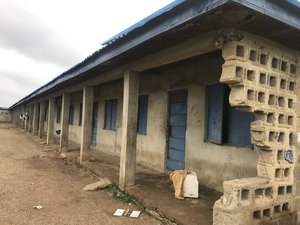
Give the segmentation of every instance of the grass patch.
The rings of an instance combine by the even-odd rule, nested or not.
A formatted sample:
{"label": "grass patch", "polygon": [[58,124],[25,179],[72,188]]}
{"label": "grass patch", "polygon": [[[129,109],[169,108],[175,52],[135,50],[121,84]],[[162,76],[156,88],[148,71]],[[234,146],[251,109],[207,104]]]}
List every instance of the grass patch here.
{"label": "grass patch", "polygon": [[123,192],[114,185],[110,185],[107,189],[109,193],[111,193],[113,198],[116,199],[120,200],[126,203],[135,203],[135,200],[133,196],[127,193],[125,193]]}

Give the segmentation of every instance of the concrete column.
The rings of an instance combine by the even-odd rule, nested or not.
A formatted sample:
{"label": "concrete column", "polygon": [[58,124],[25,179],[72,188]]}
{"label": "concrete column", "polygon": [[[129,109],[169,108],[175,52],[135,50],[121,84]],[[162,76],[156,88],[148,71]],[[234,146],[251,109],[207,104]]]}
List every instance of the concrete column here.
{"label": "concrete column", "polygon": [[17,113],[16,118],[18,127],[22,126],[21,125],[20,114],[21,114],[21,110],[20,106],[17,110]]}
{"label": "concrete column", "polygon": [[44,126],[45,110],[45,101],[41,101],[40,104],[39,122],[39,129],[38,134],[39,138],[43,138],[44,134]]}
{"label": "concrete column", "polygon": [[33,105],[30,105],[29,108],[29,113],[28,124],[29,122],[28,127],[28,132],[32,132],[33,124]]}
{"label": "concrete column", "polygon": [[123,104],[122,127],[122,134],[121,151],[120,164],[119,187],[122,191],[125,187],[135,185],[136,156],[136,148],[137,126],[138,98],[139,96],[139,74],[135,72],[129,71],[124,74],[124,83]]}
{"label": "concrete column", "polygon": [[38,134],[39,118],[39,103],[35,103],[33,106],[33,126],[32,131],[33,135],[37,135]]}
{"label": "concrete column", "polygon": [[[26,117],[24,124],[25,122],[25,131],[28,131],[28,120]],[[25,108],[25,115],[27,113],[28,115],[28,104]]]}
{"label": "concrete column", "polygon": [[59,147],[60,152],[67,151],[68,151],[68,139],[69,121],[69,116],[70,98],[70,94],[68,93],[63,93],[62,98],[62,104],[61,121],[61,125],[60,144],[60,149]]}
{"label": "concrete column", "polygon": [[22,128],[25,129],[25,122],[24,117],[26,110],[26,106],[23,106],[22,109],[22,116],[23,114],[22,123]]}
{"label": "concrete column", "polygon": [[80,159],[80,163],[81,163],[88,160],[89,155],[92,136],[92,119],[93,105],[94,87],[89,87],[85,86],[83,90],[83,94],[82,119],[82,131],[81,138]]}
{"label": "concrete column", "polygon": [[14,124],[17,125],[17,110],[18,109],[14,110]]}
{"label": "concrete column", "polygon": [[15,112],[14,110],[15,114],[14,112],[14,117],[15,123],[14,123],[17,127],[18,125],[18,120],[17,116],[18,112],[18,108],[16,108]]}
{"label": "concrete column", "polygon": [[47,145],[53,144],[54,125],[55,111],[55,98],[50,98],[49,101],[48,113],[47,130]]}
{"label": "concrete column", "polygon": [[17,118],[18,113],[18,109],[17,107],[14,111],[14,119],[15,121],[14,123],[17,127],[18,125],[18,116]]}

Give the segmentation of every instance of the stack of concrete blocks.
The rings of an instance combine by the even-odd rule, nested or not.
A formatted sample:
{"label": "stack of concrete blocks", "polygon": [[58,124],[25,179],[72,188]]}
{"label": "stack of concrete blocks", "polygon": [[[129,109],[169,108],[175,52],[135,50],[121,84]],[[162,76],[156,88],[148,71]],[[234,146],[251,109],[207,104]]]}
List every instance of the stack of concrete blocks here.
{"label": "stack of concrete blocks", "polygon": [[[255,113],[255,120],[251,125],[251,140],[255,149],[259,151],[259,159],[257,163],[257,177],[234,180],[224,182],[224,195],[214,204],[214,225],[226,225],[271,224],[275,221],[286,221],[279,224],[290,224],[291,203],[295,194],[294,169],[297,156],[293,138],[296,131],[296,114],[295,110],[296,96],[296,83],[299,70],[297,63],[300,54],[283,46],[247,33],[242,40],[226,43],[221,50],[225,61],[220,81],[229,85],[231,89],[229,100],[231,105],[240,110]],[[289,161],[285,158],[292,155],[294,157],[293,161]]]}

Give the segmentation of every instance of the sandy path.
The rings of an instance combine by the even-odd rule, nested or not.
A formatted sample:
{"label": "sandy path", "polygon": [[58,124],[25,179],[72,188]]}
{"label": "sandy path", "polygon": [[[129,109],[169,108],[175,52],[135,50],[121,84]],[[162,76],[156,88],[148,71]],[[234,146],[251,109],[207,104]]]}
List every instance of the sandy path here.
{"label": "sandy path", "polygon": [[[107,191],[89,192],[81,191],[84,186],[95,181],[91,175],[83,169],[78,167],[74,162],[67,162],[57,157],[57,155],[41,145],[37,138],[19,129],[7,124],[0,124],[0,225],[41,225],[45,224],[76,225],[93,225],[99,224],[104,225],[117,224],[128,225],[141,224],[146,225],[159,224],[157,220],[146,215],[142,214],[139,219],[113,217],[112,214],[118,208],[131,208],[133,207],[112,198]],[[42,205],[43,208],[39,210],[33,208],[34,205]]]}

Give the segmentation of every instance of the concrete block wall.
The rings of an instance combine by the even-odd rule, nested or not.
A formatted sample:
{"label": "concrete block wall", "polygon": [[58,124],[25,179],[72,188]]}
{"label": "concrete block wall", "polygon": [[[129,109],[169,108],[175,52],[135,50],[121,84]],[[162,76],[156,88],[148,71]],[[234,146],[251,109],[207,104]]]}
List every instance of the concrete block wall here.
{"label": "concrete block wall", "polygon": [[[265,224],[284,218],[290,219],[291,203],[295,195],[294,169],[297,157],[294,139],[296,132],[296,116],[295,105],[297,101],[296,90],[296,85],[299,69],[297,62],[300,54],[283,46],[250,34],[246,34],[241,41],[233,41],[223,45],[222,54],[225,61],[220,81],[229,85],[231,89],[229,101],[231,105],[242,111],[254,112],[255,120],[251,125],[251,141],[259,154],[257,165],[257,177],[223,182],[224,194],[214,205],[214,225]],[[292,162],[286,159],[292,155]]]}

